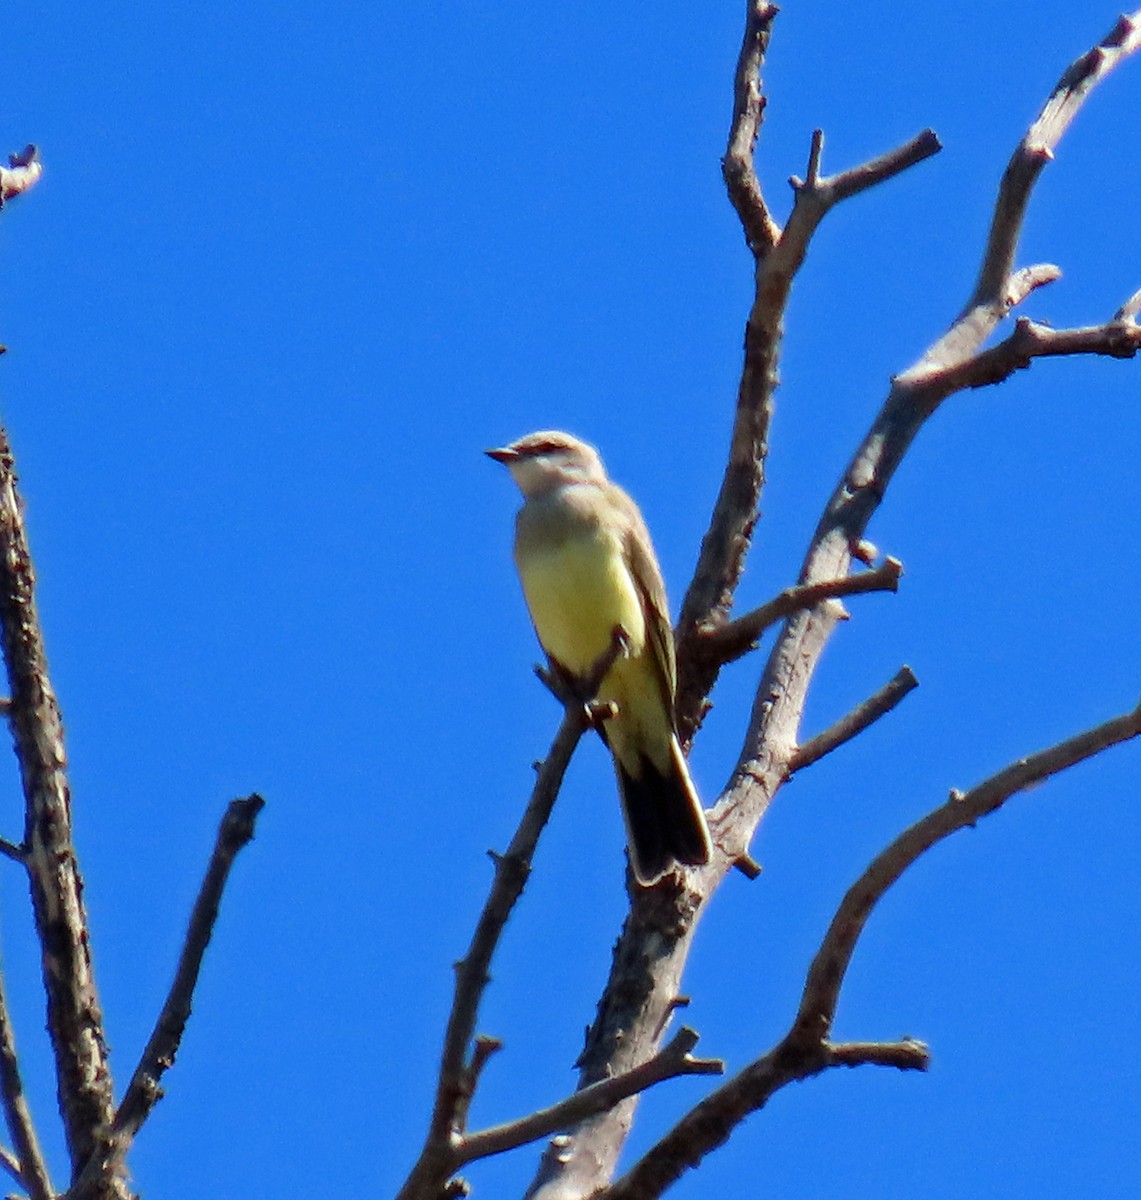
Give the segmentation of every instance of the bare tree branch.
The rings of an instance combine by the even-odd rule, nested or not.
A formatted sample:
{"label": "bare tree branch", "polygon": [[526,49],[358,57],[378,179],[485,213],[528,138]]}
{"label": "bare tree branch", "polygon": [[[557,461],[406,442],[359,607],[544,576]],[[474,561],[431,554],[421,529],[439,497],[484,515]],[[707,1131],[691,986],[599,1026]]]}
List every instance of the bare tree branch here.
{"label": "bare tree branch", "polygon": [[0,1090],[2,1094],[5,1119],[15,1151],[14,1155],[5,1155],[4,1166],[28,1193],[30,1200],[51,1200],[55,1194],[39,1144],[25,1095],[15,1045],[15,1037],[7,1005],[4,981],[0,973]]}
{"label": "bare tree branch", "polygon": [[18,846],[4,838],[0,838],[0,855],[18,863],[23,864],[26,856],[22,847]]}
{"label": "bare tree branch", "polygon": [[871,864],[844,897],[809,972],[795,1026],[825,1038],[830,1029],[840,989],[858,939],[875,905],[902,873],[938,842],[1002,807],[1014,795],[1109,748],[1141,735],[1141,704],[1134,710],[1013,763],[965,793],[953,791],[948,801],[902,833]]}
{"label": "bare tree branch", "polygon": [[7,1172],[14,1181],[22,1187],[25,1187],[19,1162],[14,1153],[5,1147],[0,1146],[0,1168]]}
{"label": "bare tree branch", "polygon": [[[529,877],[531,861],[560,789],[567,766],[584,733],[597,721],[597,713],[583,697],[596,695],[599,684],[621,651],[623,643],[617,632],[610,646],[591,670],[580,694],[566,697],[564,716],[548,755],[541,764],[531,797],[505,854],[493,854],[495,878],[464,959],[456,965],[455,993],[445,1035],[434,1108],[426,1144],[396,1200],[436,1200],[456,1165],[455,1152],[464,1135],[460,1117],[467,1112],[478,1073],[486,1056],[467,1059],[482,996],[489,979],[489,965],[507,920]],[[561,681],[548,676],[543,681],[557,689]]]}
{"label": "bare tree branch", "polygon": [[855,947],[874,907],[905,870],[941,840],[1001,807],[1010,797],[1055,774],[1141,734],[1141,704],[1136,709],[1038,753],[1017,761],[965,793],[953,792],[947,802],[900,835],[868,867],[841,902],[808,973],[799,1009],[788,1033],[770,1052],[753,1062],[694,1107],[619,1180],[599,1194],[598,1200],[652,1200],[712,1150],[723,1144],[746,1117],[764,1106],[778,1089],[836,1066],[880,1065],[903,1069],[926,1069],[930,1058],[926,1046],[912,1039],[891,1043],[831,1043],[829,1038],[841,990]]}
{"label": "bare tree branch", "polygon": [[1131,319],[1116,317],[1103,325],[1057,330],[1024,317],[1018,319],[1011,334],[993,346],[940,373],[940,384],[954,391],[987,386],[1002,382],[1017,370],[1028,368],[1035,358],[1091,354],[1119,358],[1134,358],[1141,347],[1141,326]]}
{"label": "bare tree branch", "polygon": [[800,745],[792,756],[789,766],[790,773],[802,770],[855,737],[898,705],[919,683],[910,667],[904,666],[886,685],[847,714],[832,726]]}
{"label": "bare tree branch", "polygon": [[699,651],[714,658],[723,666],[754,650],[764,632],[795,612],[815,606],[826,600],[879,591],[897,592],[903,565],[896,559],[889,557],[878,567],[833,580],[791,586],[766,603],[725,625],[703,632]]}
{"label": "bare tree branch", "polygon": [[724,1143],[742,1120],[765,1106],[772,1095],[790,1083],[802,1081],[836,1066],[879,1065],[904,1070],[924,1070],[928,1064],[928,1053],[921,1043],[908,1040],[895,1043],[798,1044],[789,1035],[768,1053],[753,1062],[695,1106],[618,1180],[598,1192],[592,1200],[654,1200],[706,1155]]}
{"label": "bare tree branch", "polygon": [[734,82],[734,109],[727,149],[722,162],[722,170],[728,193],[740,220],[750,249],[758,259],[774,247],[782,231],[765,203],[755,167],[755,151],[766,103],[762,91],[761,71],[768,47],[772,23],[779,10],[766,0],[748,0],[745,29]]}
{"label": "bare tree branch", "polygon": [[174,1062],[191,1010],[191,1003],[205,953],[217,921],[222,895],[237,854],[253,839],[257,817],[266,802],[258,794],[231,801],[220,824],[214,849],[188,923],[188,929],[171,988],[112,1123],[111,1135],[99,1155],[90,1159],[66,1194],[65,1200],[88,1200],[107,1179],[115,1177],[132,1142],[162,1095],[161,1078]]}
{"label": "bare tree branch", "polygon": [[[101,1010],[93,976],[82,882],[72,842],[70,803],[61,715],[49,677],[34,595],[34,574],[18,495],[12,454],[5,431],[0,428],[0,631],[11,699],[9,717],[25,795],[24,863],[28,872],[47,1000],[47,1022],[56,1065],[58,1097],[73,1171],[78,1171],[104,1142],[113,1117],[113,1095]],[[120,1181],[113,1182],[108,1195],[128,1196]]]}
{"label": "bare tree branch", "polygon": [[515,1121],[467,1135],[456,1149],[457,1166],[532,1142],[609,1109],[622,1100],[666,1080],[689,1074],[721,1074],[725,1070],[722,1060],[693,1058],[690,1053],[698,1040],[697,1032],[684,1026],[666,1046],[646,1062],[619,1075],[593,1084],[572,1094],[556,1104]]}
{"label": "bare tree branch", "polygon": [[[740,757],[723,795],[709,815],[716,852],[709,867],[667,877],[659,887],[633,891],[630,914],[616,947],[610,977],[581,1059],[580,1087],[628,1068],[652,1054],[671,996],[679,993],[686,958],[704,905],[734,862],[746,859],[750,842],[795,759],[806,696],[821,655],[839,619],[839,605],[829,601],[789,615],[774,643],[761,678]],[[751,537],[762,485],[783,312],[791,284],[815,227],[848,186],[856,187],[860,169],[827,181],[820,175],[821,137],[814,138],[805,182],[797,186],[794,210],[774,246],[757,260],[757,289],[746,332],[745,356],[726,471],[677,630],[680,687],[678,721],[687,740],[699,725],[718,670],[701,660],[697,642],[709,630],[725,624]],[[983,275],[1001,277],[993,288],[979,288],[957,326],[894,382],[886,401],[827,504],[811,540],[798,580],[804,586],[845,578],[869,525],[911,443],[951,389],[938,374],[972,354],[1012,305],[1059,274],[1050,264],[1011,272],[1012,248],[1003,272],[986,265]],[[527,1200],[555,1200],[592,1195],[606,1185],[633,1120],[635,1098],[577,1126],[545,1155]],[[995,224],[1014,247],[1028,190],[1018,173],[1008,172],[997,201]],[[879,176],[937,149],[934,139],[920,136],[871,174]],[[776,1080],[803,1077],[804,1057],[768,1057],[756,1069]],[[1105,69],[1087,66],[1084,83],[1067,80],[1068,117]],[[1135,48],[1136,37],[1123,31],[1118,56]],[[607,1195],[658,1195],[657,1191],[614,1190]],[[818,1038],[819,1069],[831,1064]],[[1032,130],[1041,142],[1045,127],[1040,119]],[[1050,125],[1054,143],[1065,125]],[[998,261],[992,248],[983,262]]]}
{"label": "bare tree branch", "polygon": [[1122,17],[1102,41],[1077,59],[1064,73],[1040,113],[1012,155],[1002,179],[989,234],[975,288],[962,313],[945,336],[934,344],[913,370],[919,374],[960,362],[974,354],[1013,305],[1007,295],[1016,252],[1032,191],[1043,167],[1054,158],[1055,148],[1093,89],[1122,61],[1141,46],[1141,9]]}
{"label": "bare tree branch", "polygon": [[880,1042],[826,1043],[825,1047],[830,1066],[858,1067],[864,1065],[872,1065],[890,1067],[899,1070],[927,1070],[930,1064],[930,1054],[925,1044],[915,1039],[906,1038],[897,1042]]}
{"label": "bare tree branch", "polygon": [[819,173],[824,141],[823,131],[818,129],[813,133],[807,179],[803,181],[798,177],[792,176],[789,182],[798,195],[805,191],[813,198],[813,202],[827,209],[844,200],[887,181],[911,167],[938,153],[942,148],[935,131],[928,129],[922,131],[906,143],[872,160],[831,177],[822,177]]}
{"label": "bare tree branch", "polygon": [[[684,746],[690,743],[707,710],[707,702],[721,665],[703,657],[700,645],[702,631],[726,625],[751,539],[763,486],[784,313],[793,284],[817,226],[836,203],[889,179],[939,151],[938,139],[930,129],[885,155],[829,178],[819,174],[824,135],[818,129],[813,135],[806,181],[792,178],[795,200],[791,216],[772,249],[757,255],[755,296],[745,332],[745,353],[727,465],[691,583],[682,603],[677,629],[679,682],[676,707],[679,735]],[[847,567],[832,578],[847,576]],[[743,53],[749,49],[748,34]]]}

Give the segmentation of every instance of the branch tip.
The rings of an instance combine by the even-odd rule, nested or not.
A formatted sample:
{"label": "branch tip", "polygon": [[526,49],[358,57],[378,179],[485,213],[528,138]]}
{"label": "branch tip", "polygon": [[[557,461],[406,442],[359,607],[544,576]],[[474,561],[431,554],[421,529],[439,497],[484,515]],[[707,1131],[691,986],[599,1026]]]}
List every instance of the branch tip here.
{"label": "branch tip", "polygon": [[918,680],[911,668],[905,664],[888,683],[827,729],[800,745],[791,758],[788,769],[790,774],[803,769],[854,738],[891,711],[918,685]]}
{"label": "branch tip", "polygon": [[1141,310],[1141,289],[1139,289],[1118,309],[1113,318],[1114,322],[1136,324],[1138,315]]}
{"label": "branch tip", "polygon": [[742,853],[733,860],[732,866],[752,882],[762,874],[763,867],[747,853]]}

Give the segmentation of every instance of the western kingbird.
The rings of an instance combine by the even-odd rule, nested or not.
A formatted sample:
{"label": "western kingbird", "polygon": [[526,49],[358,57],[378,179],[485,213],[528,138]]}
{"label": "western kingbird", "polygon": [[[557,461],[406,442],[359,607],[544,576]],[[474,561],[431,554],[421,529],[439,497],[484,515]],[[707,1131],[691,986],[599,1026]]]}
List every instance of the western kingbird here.
{"label": "western kingbird", "polygon": [[628,494],[608,479],[596,449],[563,432],[542,431],[486,453],[509,469],[526,501],[517,516],[514,555],[530,614],[541,645],[556,669],[580,681],[604,655],[618,630],[624,646],[598,688],[598,700],[613,702],[617,713],[597,726],[614,759],[634,876],[643,887],[653,885],[677,863],[699,866],[709,861],[712,845],[704,814],[677,738],[674,710],[676,682],[675,650],[663,580],[642,515]]}

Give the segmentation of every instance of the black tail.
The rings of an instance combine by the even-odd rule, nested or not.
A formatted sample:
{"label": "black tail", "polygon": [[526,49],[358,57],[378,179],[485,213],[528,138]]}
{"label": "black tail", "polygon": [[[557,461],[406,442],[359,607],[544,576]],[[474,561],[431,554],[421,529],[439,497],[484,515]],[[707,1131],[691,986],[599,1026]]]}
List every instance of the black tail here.
{"label": "black tail", "polygon": [[672,748],[670,772],[664,774],[644,756],[640,757],[640,774],[636,776],[626,770],[615,756],[615,763],[627,832],[631,864],[637,881],[644,886],[654,885],[677,863],[695,866],[707,864],[711,853],[711,841],[704,814],[679,746],[675,741]]}

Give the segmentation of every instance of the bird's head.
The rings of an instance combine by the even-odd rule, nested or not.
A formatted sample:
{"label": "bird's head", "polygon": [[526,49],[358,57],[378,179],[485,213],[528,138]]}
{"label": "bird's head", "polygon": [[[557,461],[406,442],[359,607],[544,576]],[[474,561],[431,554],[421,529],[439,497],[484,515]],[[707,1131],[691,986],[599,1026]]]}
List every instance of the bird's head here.
{"label": "bird's head", "polygon": [[605,471],[597,451],[590,445],[562,431],[540,431],[526,436],[503,447],[486,451],[488,456],[506,466],[525,497],[530,498],[548,493],[568,484],[606,482]]}

